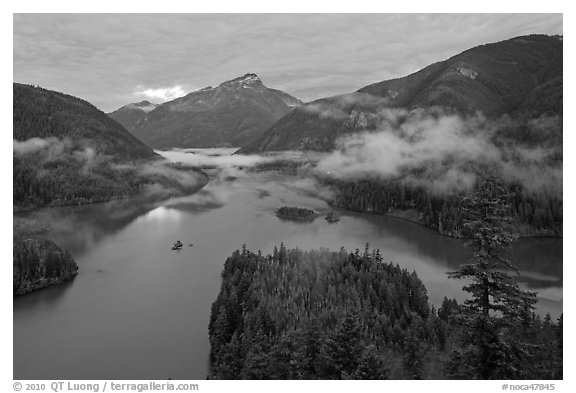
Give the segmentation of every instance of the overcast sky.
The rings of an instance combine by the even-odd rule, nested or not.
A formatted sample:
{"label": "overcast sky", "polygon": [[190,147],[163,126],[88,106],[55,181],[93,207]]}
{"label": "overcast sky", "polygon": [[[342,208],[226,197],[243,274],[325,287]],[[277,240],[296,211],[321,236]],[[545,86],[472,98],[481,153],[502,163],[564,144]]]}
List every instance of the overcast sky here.
{"label": "overcast sky", "polygon": [[87,100],[106,112],[112,111],[125,104],[146,99],[159,103],[209,85],[215,86],[222,82],[250,72],[258,74],[266,86],[282,90],[305,101],[356,90],[370,83],[407,75],[436,61],[443,60],[473,46],[533,33],[563,34],[562,14],[311,14],[150,14],[146,15],[48,14],[14,14],[14,81],[36,85],[64,92]]}

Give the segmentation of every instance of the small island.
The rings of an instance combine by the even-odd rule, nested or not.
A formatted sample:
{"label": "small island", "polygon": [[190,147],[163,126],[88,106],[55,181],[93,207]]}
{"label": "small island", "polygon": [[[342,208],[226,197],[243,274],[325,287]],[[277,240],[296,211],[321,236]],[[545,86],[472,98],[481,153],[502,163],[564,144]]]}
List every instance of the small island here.
{"label": "small island", "polygon": [[312,210],[304,208],[296,207],[290,207],[284,206],[279,208],[276,212],[276,216],[282,219],[285,219],[297,221],[312,221],[319,215]]}
{"label": "small island", "polygon": [[336,212],[331,211],[325,216],[325,220],[329,222],[330,223],[334,223],[339,221],[339,219],[335,213]]}

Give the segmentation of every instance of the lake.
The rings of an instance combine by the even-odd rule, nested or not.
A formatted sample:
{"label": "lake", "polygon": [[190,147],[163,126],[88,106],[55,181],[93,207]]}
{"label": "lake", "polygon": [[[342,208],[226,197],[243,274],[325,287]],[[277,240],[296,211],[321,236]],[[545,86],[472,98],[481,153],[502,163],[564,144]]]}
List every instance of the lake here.
{"label": "lake", "polygon": [[[282,242],[288,247],[306,249],[326,247],[334,250],[364,248],[365,243],[381,250],[384,258],[417,273],[426,286],[431,303],[438,306],[445,295],[463,300],[462,281],[447,279],[446,273],[455,269],[470,257],[461,240],[441,236],[431,229],[396,218],[338,210],[340,221],[332,224],[320,217],[310,224],[279,220],[273,212],[282,205],[306,207],[322,213],[332,210],[322,198],[322,192],[309,181],[275,173],[249,173],[228,167],[224,171],[212,170],[209,184],[196,194],[157,203],[118,201],[88,206],[45,209],[25,215],[50,222],[52,238],[72,253],[79,267],[79,274],[73,282],[14,299],[14,379],[205,379],[208,373],[208,326],[210,307],[219,292],[221,273],[226,257],[245,243],[249,250],[267,253]],[[562,312],[562,239],[519,239],[512,252],[512,260],[522,269],[521,286],[539,292],[538,312],[556,317]],[[170,249],[177,239],[185,245],[179,252]]]}

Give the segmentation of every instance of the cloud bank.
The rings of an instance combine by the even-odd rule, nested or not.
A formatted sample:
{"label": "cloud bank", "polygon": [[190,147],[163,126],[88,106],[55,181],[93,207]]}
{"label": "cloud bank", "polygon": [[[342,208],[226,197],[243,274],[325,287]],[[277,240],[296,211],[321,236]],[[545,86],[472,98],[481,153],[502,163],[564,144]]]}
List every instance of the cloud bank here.
{"label": "cloud bank", "polygon": [[32,153],[50,147],[57,146],[59,143],[58,139],[54,137],[44,139],[35,137],[24,141],[13,140],[13,151],[14,155],[19,155]]}
{"label": "cloud bank", "polygon": [[181,85],[177,85],[172,87],[158,88],[154,89],[152,88],[144,88],[143,86],[139,86],[134,95],[138,97],[144,97],[151,100],[164,102],[166,101],[170,101],[183,96],[187,94]]}
{"label": "cloud bank", "polygon": [[128,179],[141,186],[141,194],[150,197],[161,197],[179,194],[183,191],[193,189],[202,183],[201,176],[196,172],[165,160],[154,160],[134,164],[130,162],[119,162],[114,157],[97,152],[89,141],[73,141],[68,138],[60,139],[54,137],[44,138],[33,138],[23,141],[13,140],[13,154],[15,158],[25,160],[26,164],[34,169],[35,176],[40,178],[53,176],[55,172],[70,171],[79,178],[84,177],[97,181],[101,178],[110,180],[110,172],[115,172],[116,180],[123,183]]}
{"label": "cloud bank", "polygon": [[263,164],[281,161],[301,161],[309,159],[316,156],[309,153],[294,151],[275,152],[265,155],[237,155],[233,154],[238,148],[215,148],[211,149],[175,149],[168,151],[155,151],[170,161],[182,163],[190,166],[202,168],[217,168],[224,169],[237,167],[248,168]]}
{"label": "cloud bank", "polygon": [[[562,180],[562,159],[561,146],[535,147],[518,143],[501,135],[503,129],[518,126],[508,118],[489,120],[479,114],[467,118],[443,113],[440,109],[406,111],[402,109],[387,109],[377,113],[378,125],[377,130],[360,132],[342,137],[336,141],[337,149],[319,161],[316,169],[320,174],[345,179],[353,179],[369,176],[390,180],[399,180],[426,187],[436,193],[467,192],[475,186],[478,174],[487,170],[496,171],[508,182],[521,184],[527,191],[554,193],[561,196]],[[547,132],[553,132],[558,123],[547,119],[527,125],[534,128],[533,132],[543,132],[542,127],[548,127]]]}

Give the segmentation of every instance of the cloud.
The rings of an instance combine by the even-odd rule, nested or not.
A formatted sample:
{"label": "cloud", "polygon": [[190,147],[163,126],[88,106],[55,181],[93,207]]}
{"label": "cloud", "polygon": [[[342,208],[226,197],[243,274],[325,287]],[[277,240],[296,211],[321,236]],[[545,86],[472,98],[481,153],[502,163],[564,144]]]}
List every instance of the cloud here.
{"label": "cloud", "polygon": [[42,138],[34,137],[24,141],[13,140],[13,154],[19,156],[29,155],[34,153],[34,157],[40,165],[56,160],[75,160],[82,164],[87,171],[97,165],[98,161],[108,157],[102,154],[97,154],[95,150],[90,145],[90,141],[83,141],[73,142],[68,138],[59,139],[55,137]]}
{"label": "cloud", "polygon": [[202,183],[202,175],[193,170],[175,164],[166,160],[153,160],[136,164],[129,162],[118,163],[113,157],[97,152],[92,141],[88,140],[73,141],[68,138],[60,139],[55,137],[43,138],[32,138],[25,141],[13,140],[13,153],[15,158],[25,160],[37,170],[35,176],[40,179],[64,172],[77,178],[87,177],[93,180],[103,177],[107,180],[113,170],[121,183],[125,179],[138,180],[143,187],[140,193],[147,197],[153,197],[158,198],[178,194],[195,188]]}
{"label": "cloud", "polygon": [[52,145],[57,142],[57,138],[50,138],[44,139],[35,137],[24,141],[13,140],[13,153],[17,155],[27,154],[32,153],[45,148]]}
{"label": "cloud", "polygon": [[[16,156],[29,156],[33,153],[35,159],[40,163],[44,163],[62,159],[63,154],[68,154],[75,149],[83,150],[83,147],[75,145],[69,138],[59,139],[55,137],[42,138],[34,137],[24,141],[13,140],[13,154]],[[76,157],[79,158],[84,154],[80,151],[76,151],[79,155]]]}
{"label": "cloud", "polygon": [[563,22],[561,14],[236,14],[14,14],[13,49],[14,80],[64,92],[83,98],[106,111],[112,111],[134,100],[134,86],[142,85],[142,90],[155,90],[179,86],[185,91],[192,91],[187,87],[215,85],[248,72],[256,72],[269,87],[277,87],[306,101],[354,91],[366,85],[383,80],[403,76],[474,46],[531,33],[562,34]]}
{"label": "cloud", "polygon": [[248,168],[256,166],[260,164],[271,163],[281,161],[302,161],[311,158],[308,153],[304,152],[292,151],[276,152],[265,155],[238,155],[232,154],[238,149],[230,148],[215,148],[213,149],[175,149],[168,151],[155,151],[170,161],[182,163],[190,166],[204,168],[217,168],[224,169],[238,167]]}
{"label": "cloud", "polygon": [[134,94],[137,96],[143,96],[148,99],[155,100],[159,100],[162,102],[170,101],[183,96],[187,94],[183,87],[179,85],[171,87],[153,89],[151,88],[143,88],[142,86],[138,86],[138,90]]}
{"label": "cloud", "polygon": [[[336,167],[339,176],[351,176],[362,173],[375,172],[383,176],[396,176],[405,168],[413,168],[428,162],[443,161],[449,159],[458,161],[463,159],[480,160],[497,157],[500,153],[488,140],[486,134],[472,129],[474,123],[480,127],[482,119],[465,120],[455,115],[435,117],[430,115],[428,111],[417,111],[408,116],[407,110],[387,110],[381,122],[383,127],[377,132],[363,132],[342,137],[337,142],[337,150],[318,164],[318,170],[334,172]],[[389,127],[401,116],[408,119],[397,127]]]}
{"label": "cloud", "polygon": [[386,106],[389,102],[389,99],[375,96],[365,93],[355,92],[348,94],[333,96],[326,99],[313,102],[301,107],[304,111],[318,114],[322,118],[327,118],[341,120],[348,117],[352,107],[360,107],[369,117],[373,114],[364,111],[368,109],[372,112],[382,111],[386,111]]}
{"label": "cloud", "polygon": [[[425,187],[438,194],[469,191],[475,186],[478,173],[488,169],[497,171],[506,181],[520,183],[526,191],[553,193],[561,198],[562,178],[562,157],[558,147],[532,147],[520,144],[499,134],[503,128],[510,127],[513,122],[508,118],[489,120],[479,114],[468,117],[446,114],[438,109],[408,111],[401,109],[387,109],[377,113],[378,125],[377,130],[360,132],[339,138],[336,143],[337,149],[319,161],[315,169],[319,174],[346,179],[355,179],[368,176],[375,176],[382,179],[402,181]],[[556,124],[544,119],[541,123]]]}

